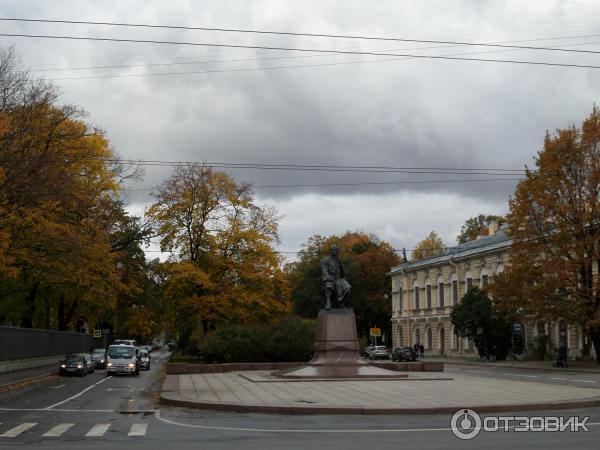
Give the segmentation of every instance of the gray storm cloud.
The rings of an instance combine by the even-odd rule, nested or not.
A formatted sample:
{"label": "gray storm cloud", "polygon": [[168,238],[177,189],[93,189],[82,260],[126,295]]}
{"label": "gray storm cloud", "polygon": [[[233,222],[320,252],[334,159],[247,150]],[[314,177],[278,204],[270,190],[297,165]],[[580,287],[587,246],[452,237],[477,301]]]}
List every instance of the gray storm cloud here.
{"label": "gray storm cloud", "polygon": [[[4,37],[1,45],[15,43],[32,74],[52,80],[62,89],[64,101],[76,103],[88,110],[92,121],[105,129],[116,150],[125,158],[140,159],[242,163],[518,169],[529,163],[542,144],[545,131],[582,121],[600,97],[600,80],[596,70],[462,61],[438,61],[358,55],[301,55],[293,52],[156,45],[11,39]],[[220,1],[123,2],[27,1],[8,0],[0,4],[0,16],[119,21],[329,33],[486,42],[516,41],[531,45],[600,49],[595,37],[572,37],[593,35],[600,4],[590,1],[488,2],[307,1],[301,2],[259,1],[248,2]],[[477,175],[368,173],[256,170],[231,170],[236,178],[254,183],[259,198],[278,205],[286,218],[281,222],[283,245],[295,247],[311,234],[358,229],[377,232],[399,245],[410,245],[434,228],[451,240],[465,218],[481,212],[503,212],[515,181],[463,183],[403,184],[366,184],[338,187],[261,188],[257,186],[338,183],[375,183],[483,178]],[[563,55],[547,52],[498,50],[406,43],[176,31],[0,22],[2,31],[283,46],[371,51],[415,52],[428,55],[460,55],[487,58],[515,59],[600,65],[596,55]],[[127,196],[138,207],[148,201],[148,190],[170,174],[170,167],[147,167],[145,179]],[[337,227],[324,226],[319,214],[323,204],[345,218]],[[298,207],[315,213],[298,221],[293,216]],[[154,76],[148,74],[210,71],[210,73]],[[89,76],[120,76],[116,78],[64,79]],[[458,214],[442,214],[451,203]],[[371,227],[360,211],[370,211]],[[373,204],[383,209],[381,215],[373,211]],[[117,65],[138,67],[98,68]],[[56,68],[68,70],[36,72]]]}

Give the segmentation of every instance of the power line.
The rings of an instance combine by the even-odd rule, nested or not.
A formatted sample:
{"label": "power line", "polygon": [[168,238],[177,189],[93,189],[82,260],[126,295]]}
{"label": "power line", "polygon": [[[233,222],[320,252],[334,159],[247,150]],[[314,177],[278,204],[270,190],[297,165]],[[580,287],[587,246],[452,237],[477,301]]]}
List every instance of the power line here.
{"label": "power line", "polygon": [[[404,181],[367,182],[345,183],[326,183],[304,184],[269,185],[252,185],[252,188],[260,189],[279,188],[313,187],[333,187],[356,186],[381,185],[421,184],[450,183],[484,182],[509,181],[519,181],[523,178],[492,178],[488,179],[465,179],[443,180],[426,180]],[[126,192],[149,191],[154,191],[157,189],[147,188],[141,189],[122,189],[120,190]]]}
{"label": "power line", "polygon": [[331,165],[301,164],[237,163],[159,160],[146,160],[98,158],[90,158],[90,160],[99,160],[113,164],[125,165],[181,167],[197,167],[243,169],[298,171],[352,172],[381,173],[439,174],[470,175],[500,175],[513,176],[526,173],[524,169],[486,168],[462,168],[440,167],[419,167],[375,166]]}
{"label": "power line", "polygon": [[[141,68],[167,66],[192,65],[238,62],[262,61],[281,60],[330,56],[332,55],[318,54],[316,55],[276,56],[272,57],[248,58],[224,59],[200,60],[192,61],[178,61],[151,63],[129,64],[116,64],[74,67],[56,67],[36,69],[28,68],[27,71],[32,72],[48,72],[71,71],[94,70],[118,69]],[[395,61],[407,58],[395,58],[393,59],[382,59],[363,61],[346,61],[333,63],[272,67],[249,68],[248,70],[266,70],[276,68],[287,68],[312,67],[326,65],[359,64],[358,63]],[[423,47],[416,49],[411,49],[393,50],[396,51],[406,51],[428,49],[451,48],[456,46],[437,46],[433,47]],[[589,45],[600,44],[600,41],[583,43],[567,44],[565,45]],[[501,51],[492,51],[490,52],[474,52],[455,54],[456,55],[492,53],[497,53]],[[142,76],[149,76],[157,74],[136,74]],[[177,74],[190,73],[196,72],[177,72]],[[176,74],[172,71],[169,75]]]}
{"label": "power line", "polygon": [[[128,39],[75,36],[30,34],[18,33],[0,33],[0,36],[64,40],[111,42],[130,43],[143,43],[173,45],[181,45],[224,48],[235,48],[268,50],[291,51],[310,53],[319,53],[353,55],[382,56],[423,59],[459,61],[486,62],[557,67],[585,68],[592,69],[600,69],[600,66],[594,65],[523,60],[495,59],[449,56],[395,53],[321,49],[315,49],[295,47],[266,46],[254,45],[212,43],[196,42],[152,40],[148,39]],[[512,48],[529,49],[525,47],[513,46]],[[567,49],[552,49],[558,51],[567,51]],[[99,78],[97,77],[81,77],[84,78]],[[578,52],[592,52],[578,50]],[[237,71],[248,70],[246,69],[240,69]],[[575,51],[575,49],[569,49]]]}
{"label": "power line", "polygon": [[594,51],[575,49],[566,49],[550,47],[520,46],[492,43],[481,43],[461,41],[441,40],[431,40],[391,37],[386,37],[355,35],[312,33],[263,30],[208,27],[201,27],[170,25],[162,25],[144,24],[121,22],[107,22],[85,21],[17,18],[0,18],[0,21],[10,21],[44,23],[77,24],[122,27],[148,28],[155,29],[170,29],[200,31],[212,31],[251,34],[308,37],[378,41],[422,43],[431,44],[440,44],[458,46],[478,46],[543,51],[550,51],[584,53],[598,54],[600,51]]}

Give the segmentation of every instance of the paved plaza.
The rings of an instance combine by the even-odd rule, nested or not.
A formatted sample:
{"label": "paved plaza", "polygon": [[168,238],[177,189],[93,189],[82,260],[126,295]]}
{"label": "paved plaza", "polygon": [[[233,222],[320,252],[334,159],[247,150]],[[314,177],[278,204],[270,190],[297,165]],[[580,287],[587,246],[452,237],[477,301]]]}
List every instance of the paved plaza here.
{"label": "paved plaza", "polygon": [[522,381],[502,380],[460,374],[428,373],[411,373],[408,378],[400,380],[358,380],[342,381],[334,380],[312,381],[283,380],[272,379],[268,372],[247,371],[213,374],[168,375],[164,384],[161,399],[166,403],[209,409],[298,413],[385,413],[418,411],[425,412],[444,412],[464,407],[477,408],[481,410],[537,409],[543,407],[592,406],[600,403],[600,389],[574,386],[560,386]]}

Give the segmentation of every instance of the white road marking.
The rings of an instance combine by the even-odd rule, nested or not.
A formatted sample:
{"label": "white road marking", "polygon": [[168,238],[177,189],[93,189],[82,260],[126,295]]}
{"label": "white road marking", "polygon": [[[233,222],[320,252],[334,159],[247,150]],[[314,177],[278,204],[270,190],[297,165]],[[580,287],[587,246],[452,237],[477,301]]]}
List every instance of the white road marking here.
{"label": "white road marking", "polygon": [[99,424],[95,424],[85,436],[88,437],[101,437],[107,432],[110,427],[110,424],[106,424],[100,423]]}
{"label": "white road marking", "polygon": [[465,371],[477,373],[493,373],[492,371],[480,370],[467,369],[463,369],[463,371]]}
{"label": "white road marking", "polygon": [[12,438],[17,436],[33,427],[37,425],[37,423],[23,423],[7,431],[0,435],[0,437],[5,437]]}
{"label": "white road marking", "polygon": [[[190,428],[210,430],[251,432],[264,433],[296,433],[309,434],[324,433],[328,434],[339,433],[405,433],[442,431],[446,432],[451,431],[451,428],[416,428],[394,429],[365,429],[360,427],[351,429],[271,429],[249,428],[224,427],[201,425],[188,424],[175,421],[161,417],[159,409],[155,413],[156,419],[168,424]],[[585,426],[599,426],[600,422],[588,422]],[[513,429],[517,427],[509,427],[509,429]]]}
{"label": "white road marking", "polygon": [[144,410],[144,409],[125,410],[105,409],[62,409],[58,408],[54,409],[40,408],[0,408],[0,411],[26,411],[49,412],[69,412],[86,413],[84,412],[93,413],[127,413],[131,414],[148,413],[154,413],[157,411],[153,409]]}
{"label": "white road marking", "polygon": [[566,381],[570,381],[569,379],[563,378],[554,377],[550,377],[550,379],[555,380]]}
{"label": "white road marking", "polygon": [[81,396],[82,395],[86,392],[92,389],[96,386],[106,381],[111,378],[113,377],[111,376],[110,376],[86,388],[77,394],[74,395],[64,400],[47,407],[46,410],[49,410],[61,405]]}
{"label": "white road marking", "polygon": [[538,378],[538,376],[532,375],[517,374],[507,373],[503,373],[503,375],[512,376],[521,377],[534,378]]}
{"label": "white road marking", "polygon": [[74,426],[74,423],[60,423],[41,436],[46,437],[59,437],[65,432],[73,426]]}
{"label": "white road marking", "polygon": [[148,423],[133,423],[130,430],[127,436],[143,436],[146,434],[147,428]]}
{"label": "white road marking", "polygon": [[62,385],[48,387],[48,389],[59,389],[67,385],[65,384],[60,384]]}
{"label": "white road marking", "polygon": [[589,383],[596,383],[596,381],[588,380],[584,380],[574,379],[570,381],[576,382]]}

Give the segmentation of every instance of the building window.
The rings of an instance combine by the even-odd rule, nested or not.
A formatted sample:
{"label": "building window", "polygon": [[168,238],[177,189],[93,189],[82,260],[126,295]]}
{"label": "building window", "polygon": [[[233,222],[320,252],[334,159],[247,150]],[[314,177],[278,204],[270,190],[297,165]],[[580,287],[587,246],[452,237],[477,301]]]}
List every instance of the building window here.
{"label": "building window", "polygon": [[415,332],[415,342],[416,344],[420,344],[421,340],[420,342],[420,330],[417,328]]}
{"label": "building window", "polygon": [[466,291],[468,292],[472,287],[473,279],[471,278],[467,278],[466,281]]}
{"label": "building window", "polygon": [[431,294],[431,285],[427,285],[426,288],[426,296],[427,308],[430,309],[431,309],[432,305]]}
{"label": "building window", "polygon": [[452,301],[453,305],[456,305],[458,301],[458,282],[457,280],[453,280],[452,283]]}
{"label": "building window", "polygon": [[537,332],[538,336],[545,336],[546,334],[546,325],[544,321],[539,321],[537,324]]}
{"label": "building window", "polygon": [[418,310],[420,309],[419,298],[419,287],[415,287],[414,290],[414,306],[416,310]]}
{"label": "building window", "polygon": [[401,286],[399,289],[399,312],[401,313],[403,310],[403,290]]}
{"label": "building window", "polygon": [[402,327],[400,326],[399,325],[397,329],[398,335],[398,346],[402,347],[403,345],[403,338]]}
{"label": "building window", "polygon": [[482,287],[486,287],[489,281],[489,279],[488,275],[483,275],[482,278]]}
{"label": "building window", "polygon": [[444,285],[443,283],[439,283],[438,286],[438,301],[439,307],[444,307]]}
{"label": "building window", "polygon": [[427,349],[431,350],[433,346],[432,339],[432,330],[433,329],[429,328],[427,330],[427,340],[426,345],[427,343]]}

